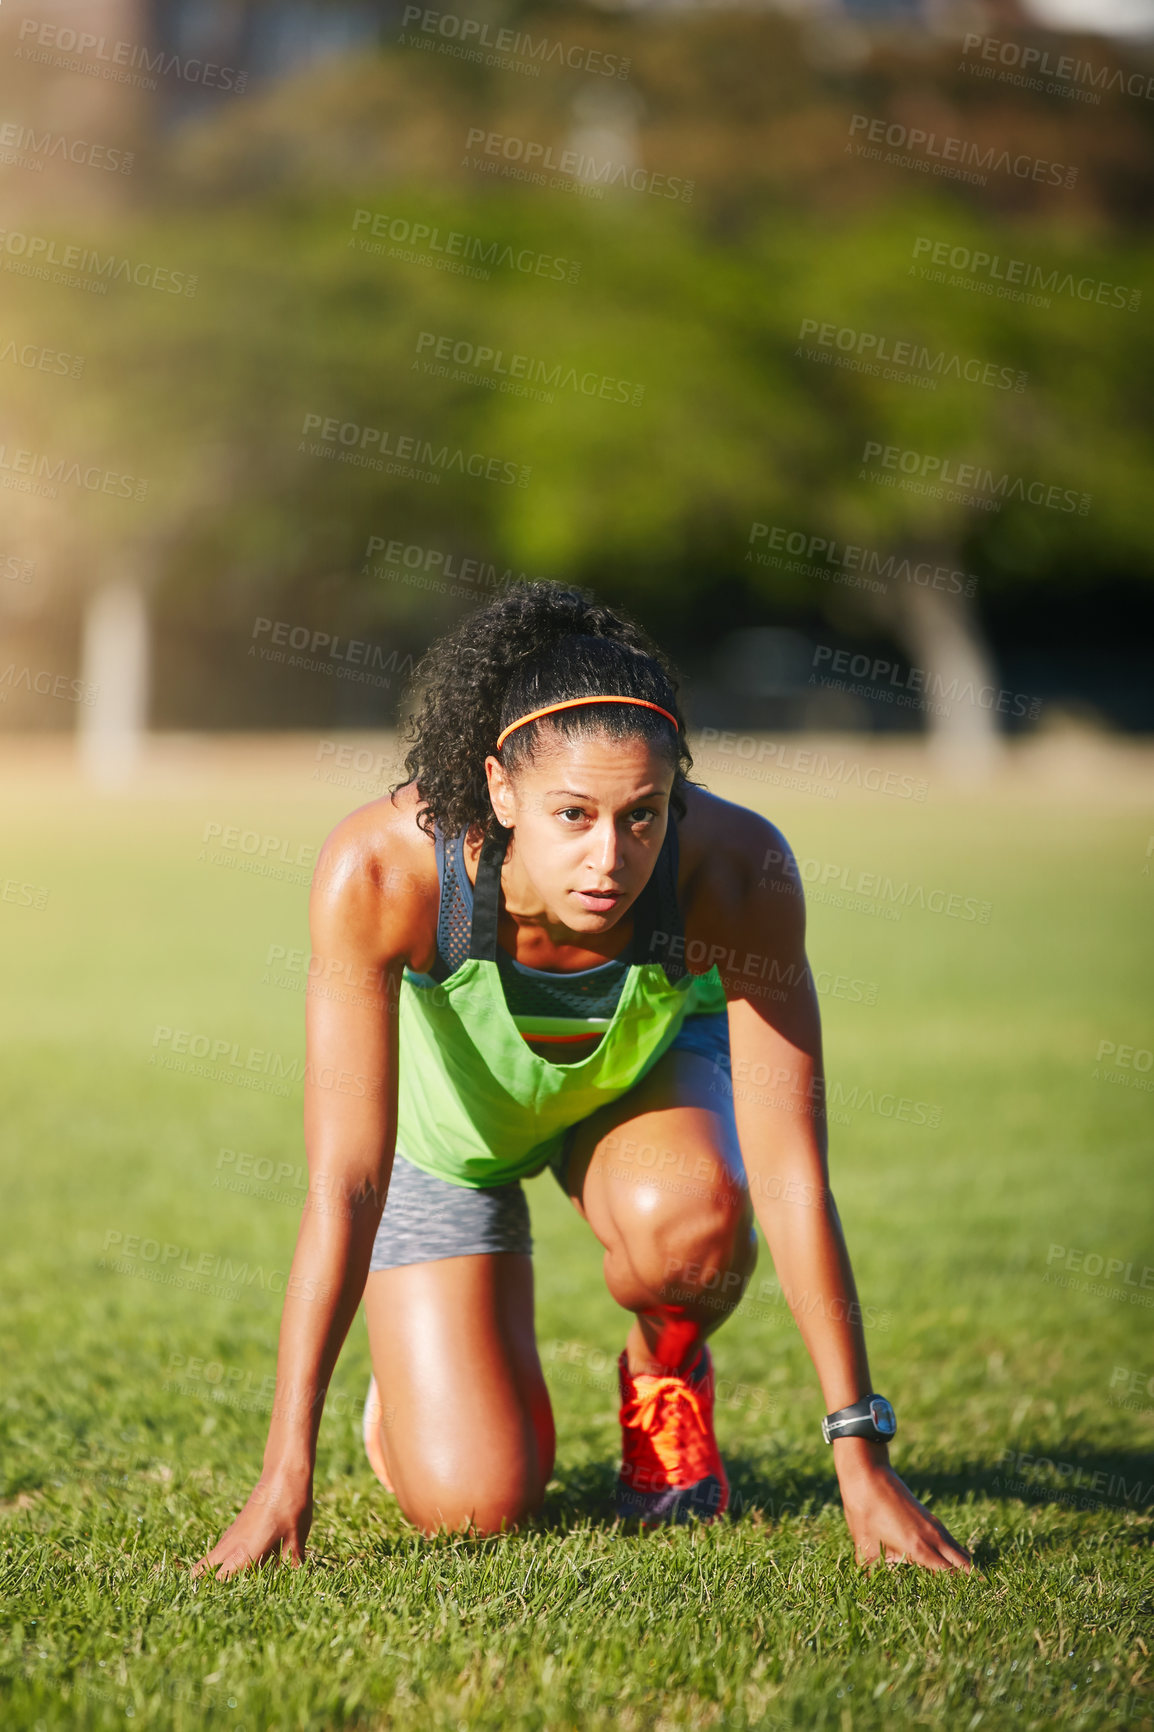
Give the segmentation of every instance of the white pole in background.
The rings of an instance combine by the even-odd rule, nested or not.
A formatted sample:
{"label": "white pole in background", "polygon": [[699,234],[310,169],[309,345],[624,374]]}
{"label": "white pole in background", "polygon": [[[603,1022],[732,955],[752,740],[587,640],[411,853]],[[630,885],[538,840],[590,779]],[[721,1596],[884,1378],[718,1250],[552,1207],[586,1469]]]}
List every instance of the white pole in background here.
{"label": "white pole in background", "polygon": [[128,581],[117,581],[101,586],[90,599],[84,615],[82,677],[95,702],[78,706],[78,749],[85,778],[98,787],[121,788],[132,779],[139,765],[147,721],[150,649],[148,611],[143,587]]}

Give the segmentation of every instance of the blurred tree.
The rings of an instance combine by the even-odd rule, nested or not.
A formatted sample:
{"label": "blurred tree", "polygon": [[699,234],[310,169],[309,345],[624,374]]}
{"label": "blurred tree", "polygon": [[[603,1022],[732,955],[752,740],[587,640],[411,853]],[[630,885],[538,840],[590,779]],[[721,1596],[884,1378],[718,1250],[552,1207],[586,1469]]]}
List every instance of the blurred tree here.
{"label": "blurred tree", "polygon": [[[968,79],[949,48],[926,38],[876,43],[851,63],[776,15],[718,12],[645,18],[524,7],[509,17],[538,36],[630,59],[628,81],[552,69],[528,78],[396,42],[252,93],[157,147],[138,210],[93,229],[101,249],[197,276],[193,295],[112,281],[105,296],[56,293],[52,333],[92,353],[81,387],[50,401],[41,379],[17,378],[13,416],[48,449],[64,432],[114,468],[148,474],[145,501],[79,498],[67,530],[75,585],[131,554],[154,564],[171,657],[159,714],[258,722],[280,713],[287,694],[240,667],[258,614],[419,648],[470,592],[439,595],[375,575],[371,538],[593,585],[692,640],[714,599],[755,619],[819,617],[847,636],[892,638],[918,666],[962,683],[994,678],[982,627],[983,598],[1003,588],[1068,584],[1091,596],[1104,572],[1151,575],[1143,483],[1150,464],[1150,328],[1128,293],[1149,279],[1150,118],[1136,102],[1090,109]],[[1071,188],[997,172],[980,188],[853,154],[855,113],[1079,169]],[[876,482],[863,454],[875,445],[1092,497],[1086,517],[1013,499],[997,512]],[[608,187],[601,199],[515,181],[470,135],[478,132],[636,166],[681,183],[682,197]],[[341,461],[340,442],[317,440],[318,416],[373,433],[532,467],[525,489],[443,470],[435,484]],[[559,383],[550,402],[493,388],[500,376],[465,361],[426,371],[430,338],[540,360],[543,373],[626,381],[628,402],[605,401]],[[885,590],[855,589],[815,561],[758,563],[754,523],[877,552]],[[1030,302],[988,295],[974,273],[925,274],[923,243],[1020,260],[1055,286]],[[881,345],[927,351],[921,383],[853,366]],[[449,231],[497,251],[486,277],[445,270]],[[908,575],[923,563],[980,574],[980,595],[931,590]],[[40,286],[11,278],[12,324],[30,335],[43,323]],[[333,713],[314,685],[291,687],[292,713],[302,721]],[[969,739],[991,719],[973,704],[937,721]],[[521,254],[567,262],[563,281],[509,266]],[[1123,286],[1124,305],[1088,304],[1070,284]]]}

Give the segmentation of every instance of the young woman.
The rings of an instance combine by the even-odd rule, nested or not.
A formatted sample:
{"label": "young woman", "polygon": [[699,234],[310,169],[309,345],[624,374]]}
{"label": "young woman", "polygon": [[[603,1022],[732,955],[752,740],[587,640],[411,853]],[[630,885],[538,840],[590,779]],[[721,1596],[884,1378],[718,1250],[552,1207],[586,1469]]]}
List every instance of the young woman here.
{"label": "young woman", "polygon": [[[617,1512],[649,1523],[720,1515],[729,1492],[713,1429],[710,1336],[737,1306],[756,1261],[755,1215],[819,1378],[845,1512],[860,1560],[907,1558],[930,1569],[971,1568],[969,1556],[887,1465],[893,1410],[872,1388],[854,1281],[827,1170],[818,1007],[804,952],[804,902],[788,845],[767,819],[694,786],[674,674],[637,624],[573,591],[542,583],[524,585],[476,612],[427,654],[405,783],[348,816],[326,841],[314,880],[309,917],[319,977],[350,989],[308,998],[305,1129],[310,1181],[281,1324],[276,1397],[261,1478],[240,1515],[195,1569],[224,1577],[277,1554],[299,1565],[311,1522],[315,1449],[324,1395],[357,1306],[365,1299],[374,1374],[366,1406],[365,1443],[375,1473],[421,1530],[513,1528],[541,1506],[554,1461],[554,1423],[534,1337],[532,1246],[522,1179],[549,1168],[601,1244],[608,1291],[632,1319],[620,1358],[622,1449]],[[729,1079],[772,1076],[770,1096]]]}

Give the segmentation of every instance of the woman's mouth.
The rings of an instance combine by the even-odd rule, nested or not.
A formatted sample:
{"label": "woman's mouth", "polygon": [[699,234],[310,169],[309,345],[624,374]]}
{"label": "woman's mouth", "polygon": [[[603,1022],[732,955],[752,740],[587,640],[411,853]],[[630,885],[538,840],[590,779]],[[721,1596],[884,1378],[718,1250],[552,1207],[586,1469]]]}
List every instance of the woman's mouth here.
{"label": "woman's mouth", "polygon": [[622,899],[624,895],[624,891],[586,891],[578,890],[573,892],[581,902],[584,908],[591,912],[602,913],[612,911]]}

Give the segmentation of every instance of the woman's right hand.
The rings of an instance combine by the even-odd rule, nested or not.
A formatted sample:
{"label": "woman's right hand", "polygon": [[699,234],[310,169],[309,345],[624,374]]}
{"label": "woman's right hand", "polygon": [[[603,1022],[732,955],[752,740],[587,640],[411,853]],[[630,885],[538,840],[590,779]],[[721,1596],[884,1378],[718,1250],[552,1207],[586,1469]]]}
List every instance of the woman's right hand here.
{"label": "woman's right hand", "polygon": [[311,1476],[303,1486],[276,1475],[262,1474],[243,1509],[212,1550],[193,1564],[191,1573],[194,1578],[211,1569],[219,1580],[226,1580],[243,1569],[278,1556],[293,1567],[299,1567],[304,1560],[306,1540],[312,1523],[313,1505]]}

